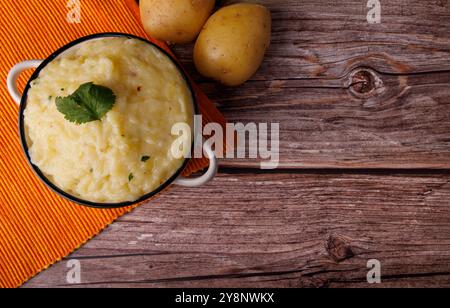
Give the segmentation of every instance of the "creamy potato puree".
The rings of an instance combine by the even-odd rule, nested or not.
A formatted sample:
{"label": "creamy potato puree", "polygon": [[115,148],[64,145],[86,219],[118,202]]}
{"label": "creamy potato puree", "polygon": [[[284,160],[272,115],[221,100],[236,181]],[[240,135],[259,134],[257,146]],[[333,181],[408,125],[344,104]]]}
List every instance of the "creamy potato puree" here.
{"label": "creamy potato puree", "polygon": [[[184,160],[172,158],[171,147],[176,137],[171,134],[172,125],[179,122],[188,123],[192,128],[194,115],[192,96],[188,86],[180,72],[167,56],[156,48],[137,39],[117,38],[102,38],[85,42],[74,47],[62,54],[44,68],[37,79],[32,83],[24,116],[27,139],[31,160],[57,187],[70,194],[87,201],[103,203],[114,203],[134,201],[156,189],[170,178],[182,167]],[[113,109],[100,121],[77,125],[66,120],[63,114],[57,110],[55,100],[57,96],[65,97],[76,91],[79,86],[89,82],[112,89],[117,98]]]}

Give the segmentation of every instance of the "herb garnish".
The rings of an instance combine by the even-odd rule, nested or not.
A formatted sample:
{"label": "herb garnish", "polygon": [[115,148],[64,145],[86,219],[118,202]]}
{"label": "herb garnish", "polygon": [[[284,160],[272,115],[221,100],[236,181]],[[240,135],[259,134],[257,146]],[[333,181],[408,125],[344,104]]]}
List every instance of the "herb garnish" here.
{"label": "herb garnish", "polygon": [[129,178],[129,182],[131,182],[134,178],[134,177],[133,173],[130,173],[128,180]]}
{"label": "herb garnish", "polygon": [[142,162],[148,162],[146,161],[150,160],[151,157],[149,156],[143,156],[141,159]]}
{"label": "herb garnish", "polygon": [[116,97],[111,89],[102,86],[94,85],[91,81],[90,83],[86,83],[80,86],[73,94],[66,97],[56,97],[56,104],[58,111],[65,115],[65,119],[73,123],[80,124],[101,120],[101,119],[107,112],[111,110],[115,103]]}

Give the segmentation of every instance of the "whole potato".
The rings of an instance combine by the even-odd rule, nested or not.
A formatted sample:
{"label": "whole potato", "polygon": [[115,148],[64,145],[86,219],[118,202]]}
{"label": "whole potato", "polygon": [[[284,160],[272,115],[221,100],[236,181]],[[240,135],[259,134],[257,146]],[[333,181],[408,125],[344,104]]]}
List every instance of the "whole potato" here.
{"label": "whole potato", "polygon": [[228,6],[221,9],[217,12],[208,20],[200,34],[196,43],[194,51],[194,62],[199,72],[203,75],[214,79],[228,86],[237,86],[243,84],[256,73],[262,62],[266,51],[270,44],[271,30],[271,14],[269,10],[262,5],[240,3]]}
{"label": "whole potato", "polygon": [[172,43],[177,43],[181,44],[193,41],[198,35],[202,27],[210,15],[215,5],[215,0],[140,0],[141,19],[147,33],[152,37]]}

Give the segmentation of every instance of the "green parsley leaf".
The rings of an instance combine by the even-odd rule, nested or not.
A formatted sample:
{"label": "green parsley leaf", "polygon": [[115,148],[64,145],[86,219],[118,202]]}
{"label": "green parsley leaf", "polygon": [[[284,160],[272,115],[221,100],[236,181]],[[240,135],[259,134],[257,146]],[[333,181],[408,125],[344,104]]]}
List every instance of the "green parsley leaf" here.
{"label": "green parsley leaf", "polygon": [[150,160],[151,157],[149,156],[143,156],[141,159],[142,162],[148,162],[146,161]]}
{"label": "green parsley leaf", "polygon": [[131,182],[134,178],[134,177],[133,173],[130,173],[128,180],[129,178],[129,182]]}
{"label": "green parsley leaf", "polygon": [[62,113],[65,117],[65,119],[73,123],[80,124],[101,120],[101,119],[107,112],[111,110],[115,103],[116,97],[111,89],[102,86],[94,85],[92,82],[81,85],[72,95],[65,97],[56,97],[56,104],[58,111]]}

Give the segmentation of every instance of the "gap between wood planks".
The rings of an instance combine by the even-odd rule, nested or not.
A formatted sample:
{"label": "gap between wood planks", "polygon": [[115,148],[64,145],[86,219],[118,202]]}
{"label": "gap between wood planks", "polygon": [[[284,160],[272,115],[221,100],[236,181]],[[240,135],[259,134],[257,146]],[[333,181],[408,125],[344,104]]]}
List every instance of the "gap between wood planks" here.
{"label": "gap between wood planks", "polygon": [[337,175],[341,174],[370,175],[387,175],[391,174],[410,175],[450,175],[450,169],[424,169],[420,168],[416,169],[412,168],[408,169],[401,169],[379,168],[370,169],[364,168],[349,169],[339,168],[316,168],[318,169],[311,168],[301,169],[282,168],[270,170],[265,170],[255,167],[245,167],[228,166],[219,168],[219,173],[224,174],[324,174]]}

